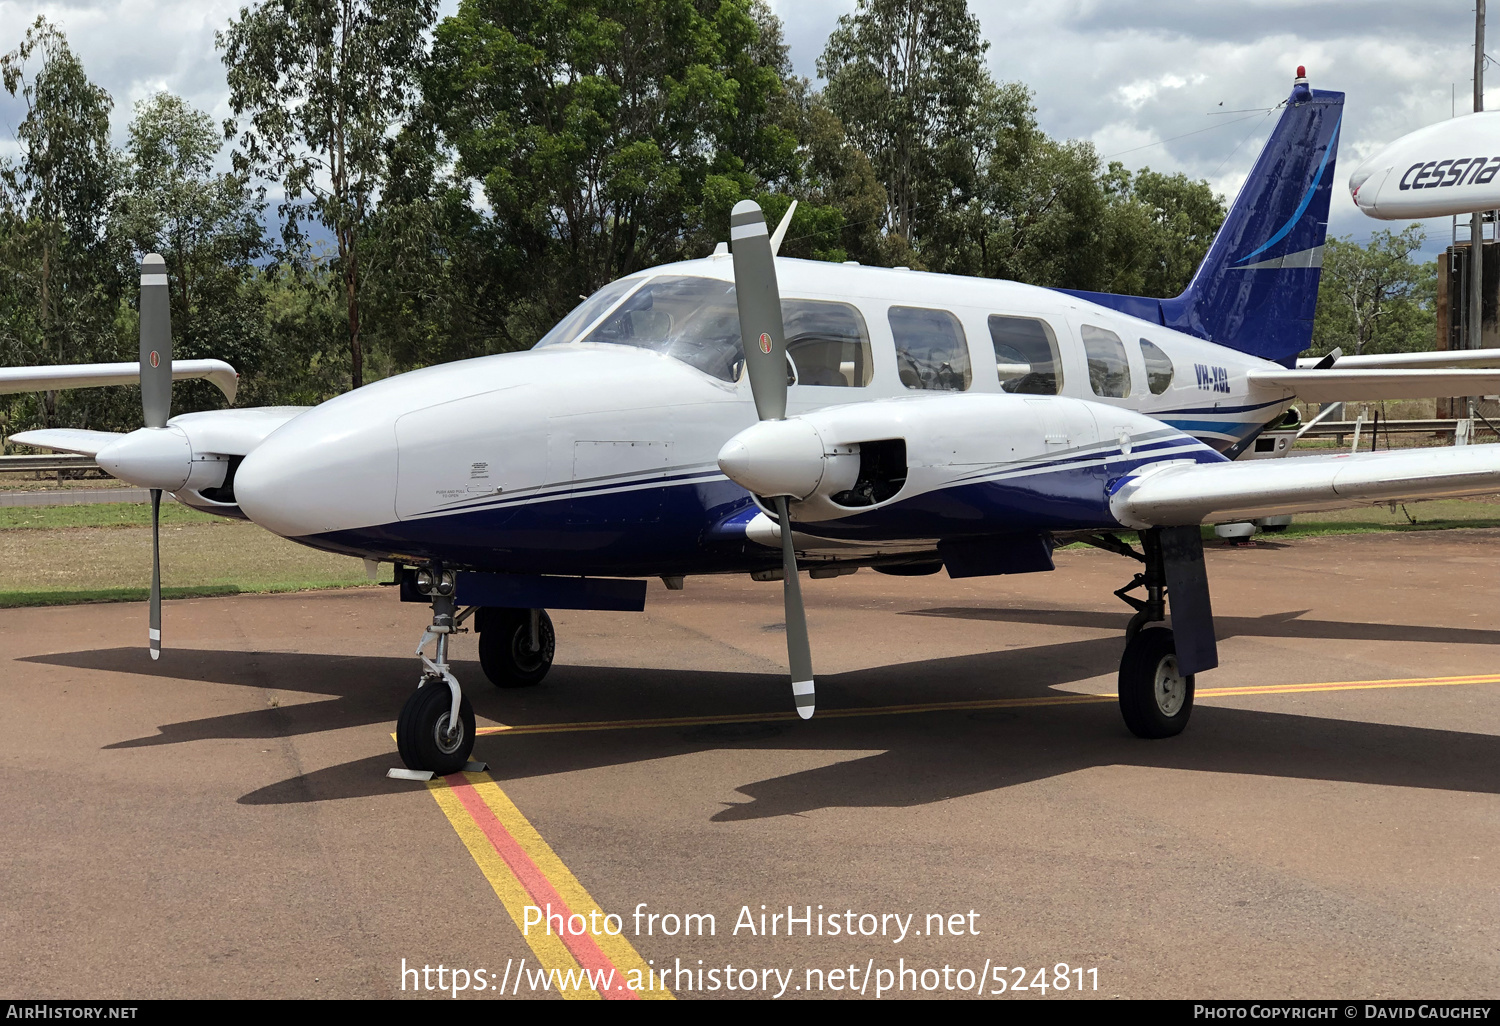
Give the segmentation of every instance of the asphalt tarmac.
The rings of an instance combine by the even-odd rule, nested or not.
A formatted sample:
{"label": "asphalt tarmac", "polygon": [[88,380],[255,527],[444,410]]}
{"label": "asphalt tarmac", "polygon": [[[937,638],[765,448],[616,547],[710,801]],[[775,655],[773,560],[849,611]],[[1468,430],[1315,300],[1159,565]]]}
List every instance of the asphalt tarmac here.
{"label": "asphalt tarmac", "polygon": [[[779,584],[691,577],[682,593],[653,582],[646,614],[556,612],[557,666],[539,688],[500,692],[481,678],[472,634],[456,639],[457,669],[485,729],[474,750],[490,772],[425,784],[392,779],[394,717],[416,682],[424,607],[398,604],[392,589],[167,602],[161,662],[147,659],[142,605],[0,610],[0,998],[313,997],[558,997],[561,975],[543,991],[535,972],[607,966],[678,997],[1048,998],[1099,997],[1496,997],[1500,976],[1500,532],[1477,530],[1307,539],[1208,552],[1222,666],[1199,676],[1194,719],[1180,738],[1141,742],[1125,730],[1111,695],[1128,612],[1112,595],[1135,565],[1101,551],[1061,551],[1057,573],[960,581],[861,574],[804,583],[818,677],[818,718],[790,720]],[[516,921],[536,895],[616,917],[620,935],[556,938]],[[576,986],[568,996],[623,991]]]}

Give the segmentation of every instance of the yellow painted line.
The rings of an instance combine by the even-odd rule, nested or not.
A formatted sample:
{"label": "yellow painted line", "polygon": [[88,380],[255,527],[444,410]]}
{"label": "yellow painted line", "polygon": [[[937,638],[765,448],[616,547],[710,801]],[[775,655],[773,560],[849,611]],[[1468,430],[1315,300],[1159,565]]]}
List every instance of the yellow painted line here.
{"label": "yellow painted line", "polygon": [[[544,970],[548,973],[566,975],[580,970],[577,963],[559,937],[535,931],[525,931],[524,908],[533,902],[525,889],[497,852],[493,845],[442,778],[435,778],[426,784],[433,796],[499,898]],[[587,990],[564,991],[563,998],[600,1000],[600,995],[590,986]],[[511,993],[510,981],[506,981],[506,992]]]}
{"label": "yellow painted line", "polygon": [[[571,910],[587,916],[596,909],[602,918],[604,911],[504,791],[486,774],[467,774],[475,784],[475,790],[543,873]],[[670,991],[651,986],[651,969],[622,932],[618,936],[605,932],[594,935],[595,943],[619,971],[629,976],[634,973],[648,986],[637,992],[637,997],[644,999],[673,999]]]}
{"label": "yellow painted line", "polygon": [[[502,724],[476,728],[479,735],[510,735],[600,731],[765,722],[791,721],[799,718],[794,711],[703,716],[547,723],[523,725]],[[819,709],[816,719],[886,716],[948,711],[960,711],[1107,703],[1116,702],[1116,695],[1061,694],[1043,697],[975,700],[894,705],[846,709]],[[1500,683],[1500,673],[1467,676],[1210,688],[1196,688],[1195,699],[1329,691],[1366,690]]]}
{"label": "yellow painted line", "polygon": [[[488,773],[466,773],[428,781],[428,788],[535,955],[542,969],[556,980],[570,977],[583,985],[566,988],[552,985],[566,999],[599,999],[605,997],[670,1000],[674,998],[623,934],[623,920],[618,934],[581,927],[584,933],[562,936],[534,923],[528,928],[525,914],[528,907],[559,913],[564,923],[579,915],[588,924],[604,923],[604,910]],[[583,973],[613,970],[614,986],[601,991],[585,982]],[[507,994],[533,993],[522,984],[519,970]]]}

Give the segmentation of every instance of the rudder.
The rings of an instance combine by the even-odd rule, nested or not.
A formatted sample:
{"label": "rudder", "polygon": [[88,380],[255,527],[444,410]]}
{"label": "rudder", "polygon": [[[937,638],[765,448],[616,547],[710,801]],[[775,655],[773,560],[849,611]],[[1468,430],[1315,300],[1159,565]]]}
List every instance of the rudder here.
{"label": "rudder", "polygon": [[1344,93],[1310,89],[1301,67],[1281,117],[1191,282],[1181,295],[1169,300],[1065,290],[1069,294],[1288,366],[1310,345],[1334,179],[1338,136],[1344,104]]}

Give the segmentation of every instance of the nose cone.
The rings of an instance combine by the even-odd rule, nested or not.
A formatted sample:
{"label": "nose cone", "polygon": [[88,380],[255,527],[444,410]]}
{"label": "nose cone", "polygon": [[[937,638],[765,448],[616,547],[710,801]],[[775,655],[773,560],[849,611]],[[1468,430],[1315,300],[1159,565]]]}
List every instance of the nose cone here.
{"label": "nose cone", "polygon": [[139,487],[175,491],[185,486],[192,469],[192,448],[185,433],[176,427],[138,429],[107,445],[96,454],[96,463],[113,477]]}
{"label": "nose cone", "polygon": [[394,520],[396,453],[392,414],[356,391],[299,416],[275,431],[245,457],[234,477],[234,492],[238,506],[252,521],[284,537],[298,538],[385,524]]}
{"label": "nose cone", "polygon": [[825,467],[825,452],[822,438],[810,423],[799,419],[762,421],[732,438],[720,451],[717,462],[725,475],[754,494],[768,497],[785,496],[800,500],[813,493],[821,481]]}

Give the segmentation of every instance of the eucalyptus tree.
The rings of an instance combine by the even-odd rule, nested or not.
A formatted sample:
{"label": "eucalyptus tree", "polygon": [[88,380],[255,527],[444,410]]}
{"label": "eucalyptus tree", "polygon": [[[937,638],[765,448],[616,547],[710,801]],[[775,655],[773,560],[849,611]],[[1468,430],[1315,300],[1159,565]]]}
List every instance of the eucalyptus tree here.
{"label": "eucalyptus tree", "polygon": [[361,336],[361,239],[387,174],[387,141],[410,111],[414,86],[425,59],[426,34],[436,16],[437,0],[267,0],[245,9],[216,37],[227,71],[231,107],[237,118],[225,122],[225,138],[237,138],[236,167],[280,184],[286,198],[281,207],[288,243],[295,242],[304,218],[311,215],[334,236],[346,316],[352,388],[363,384],[364,358]]}
{"label": "eucalyptus tree", "polygon": [[[5,318],[0,334],[5,359],[19,362],[83,362],[118,358],[120,347],[114,319],[123,281],[120,255],[111,250],[106,218],[117,179],[118,163],[109,139],[109,117],[113,104],[108,92],[91,82],[62,32],[41,16],[28,29],[18,47],[0,57],[0,81],[9,94],[21,98],[26,112],[15,132],[20,154],[0,164],[4,227],[0,234],[0,288],[13,298],[0,309]],[[59,422],[59,393],[49,391],[41,400],[40,421],[49,426]],[[85,396],[72,405],[84,409],[91,399]]]}
{"label": "eucalyptus tree", "polygon": [[888,228],[919,248],[936,215],[958,194],[973,191],[980,162],[977,151],[988,141],[987,103],[994,85],[983,63],[988,44],[981,38],[980,26],[964,0],[860,0],[854,13],[841,16],[817,64],[818,74],[828,82],[823,94],[829,107],[845,127],[851,140],[869,157],[888,196]]}

